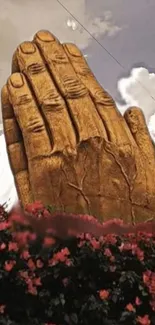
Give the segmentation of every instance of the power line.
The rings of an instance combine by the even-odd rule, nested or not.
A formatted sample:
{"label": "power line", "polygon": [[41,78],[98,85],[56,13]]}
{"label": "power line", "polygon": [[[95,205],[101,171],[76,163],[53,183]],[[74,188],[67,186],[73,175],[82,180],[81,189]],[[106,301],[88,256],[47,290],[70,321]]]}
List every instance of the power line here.
{"label": "power line", "polygon": [[[73,19],[85,30],[89,36],[95,40],[95,42],[97,42],[100,47],[112,58],[121,68],[125,70],[125,67],[115,58],[113,54],[104,47],[89,31],[74,15],[74,14],[71,13],[68,8],[67,8],[62,4],[60,0],[56,0],[65,11],[71,16],[72,16]],[[155,101],[155,99],[150,93],[146,87],[138,80],[135,79],[137,83],[139,83],[143,89],[147,92],[150,97]]]}
{"label": "power line", "polygon": [[121,64],[107,49],[92,35],[86,28],[72,13],[58,0],[56,0],[64,9],[66,11],[71,15],[73,19],[77,21],[77,22],[91,37],[92,38],[98,43],[98,45],[102,47],[107,53],[117,64],[121,66],[121,68],[125,69]]}

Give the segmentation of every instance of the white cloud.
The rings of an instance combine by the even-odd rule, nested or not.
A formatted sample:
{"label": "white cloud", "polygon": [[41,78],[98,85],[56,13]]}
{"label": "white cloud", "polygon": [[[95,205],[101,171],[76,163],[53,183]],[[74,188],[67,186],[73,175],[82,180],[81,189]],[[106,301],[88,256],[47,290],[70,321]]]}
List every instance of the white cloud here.
{"label": "white cloud", "polygon": [[14,184],[14,180],[11,172],[7,154],[5,140],[3,135],[1,135],[0,138],[0,204],[4,204],[6,202],[8,206],[8,211],[17,201],[17,194],[16,189]]}
{"label": "white cloud", "polygon": [[149,72],[146,68],[141,67],[132,69],[130,74],[127,78],[123,78],[118,81],[118,89],[122,97],[126,104],[121,106],[118,102],[117,105],[122,114],[123,114],[128,107],[133,106],[137,106],[141,108],[144,113],[146,120],[152,139],[155,141],[155,74],[153,73],[149,73]]}

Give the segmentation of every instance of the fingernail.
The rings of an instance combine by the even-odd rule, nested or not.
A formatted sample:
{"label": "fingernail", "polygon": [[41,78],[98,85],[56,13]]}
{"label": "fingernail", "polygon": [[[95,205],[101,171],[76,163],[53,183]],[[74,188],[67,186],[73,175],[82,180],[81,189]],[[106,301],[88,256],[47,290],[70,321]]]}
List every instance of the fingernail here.
{"label": "fingernail", "polygon": [[37,31],[36,37],[40,39],[42,41],[46,42],[50,42],[55,40],[55,38],[49,31],[45,31],[43,30],[38,32]]}
{"label": "fingernail", "polygon": [[33,43],[31,42],[25,42],[21,44],[20,47],[21,51],[25,54],[31,54],[35,52],[36,50],[36,49]]}
{"label": "fingernail", "polygon": [[82,55],[80,51],[74,44],[68,44],[70,43],[66,44],[65,45],[65,46],[70,54],[73,56],[77,57],[81,57]]}
{"label": "fingernail", "polygon": [[19,73],[16,73],[12,74],[10,78],[9,79],[9,80],[11,83],[13,87],[18,88],[22,87],[24,84],[23,76]]}

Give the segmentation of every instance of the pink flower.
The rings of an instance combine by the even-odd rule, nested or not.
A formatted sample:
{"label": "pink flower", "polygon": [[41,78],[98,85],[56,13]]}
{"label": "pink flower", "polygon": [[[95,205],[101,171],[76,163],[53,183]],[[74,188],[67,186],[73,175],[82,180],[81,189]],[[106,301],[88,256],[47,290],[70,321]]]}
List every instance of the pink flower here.
{"label": "pink flower", "polygon": [[43,245],[47,247],[49,247],[55,244],[55,239],[50,237],[46,237],[45,236]]}
{"label": "pink flower", "polygon": [[109,291],[107,290],[103,290],[105,289],[99,291],[99,295],[102,300],[107,299],[109,296]]}
{"label": "pink flower", "polygon": [[98,240],[97,242],[97,240],[93,238],[93,240],[92,238],[90,242],[94,249],[100,249],[100,244]]}
{"label": "pink flower", "polygon": [[122,243],[120,247],[119,248],[119,249],[121,252],[127,250],[127,251],[132,249],[132,247],[131,243]]}
{"label": "pink flower", "polygon": [[131,312],[135,312],[135,309],[131,303],[130,303],[126,305],[126,309]]}
{"label": "pink flower", "polygon": [[4,267],[5,270],[9,272],[11,271],[16,263],[16,261],[12,261],[14,260],[10,261],[6,261]]}
{"label": "pink flower", "polygon": [[28,286],[28,292],[33,295],[37,295],[38,292],[37,291],[36,287],[35,287],[31,284],[29,285]]}
{"label": "pink flower", "polygon": [[32,213],[37,211],[44,210],[44,205],[39,201],[37,201],[31,204],[28,204],[25,209],[27,212]]}
{"label": "pink flower", "polygon": [[65,262],[65,263],[67,266],[71,266],[72,265],[72,261],[69,259],[68,258]]}
{"label": "pink flower", "polygon": [[30,254],[29,254],[28,250],[24,250],[21,254],[21,257],[26,260],[30,258]]}
{"label": "pink flower", "polygon": [[19,248],[16,242],[9,242],[8,249],[9,251],[13,251],[17,252],[19,249]]}
{"label": "pink flower", "polygon": [[41,286],[42,285],[40,277],[36,278],[34,278],[33,281],[32,281],[35,286]]}
{"label": "pink flower", "polygon": [[137,248],[136,252],[137,258],[141,261],[145,260],[144,259],[144,252],[139,248]]}
{"label": "pink flower", "polygon": [[139,324],[144,325],[150,325],[151,323],[151,322],[148,315],[146,315],[142,317],[140,316],[138,316],[137,320]]}
{"label": "pink flower", "polygon": [[104,251],[104,255],[108,257],[112,257],[112,254],[110,249],[108,248],[107,247]]}
{"label": "pink flower", "polygon": [[135,303],[137,306],[141,305],[142,302],[141,301],[138,296],[137,298],[136,296]]}
{"label": "pink flower", "polygon": [[70,253],[69,252],[68,248],[66,248],[62,249],[59,253],[58,251],[55,255],[54,253],[53,259],[56,261],[64,262],[67,258]]}
{"label": "pink flower", "polygon": [[143,280],[144,284],[146,284],[148,286],[150,282],[151,271],[149,270],[147,270],[147,271],[143,273]]}
{"label": "pink flower", "polygon": [[9,222],[3,221],[5,222],[0,222],[0,231],[1,231],[5,230],[11,226],[10,222]]}
{"label": "pink flower", "polygon": [[0,246],[0,250],[4,250],[6,248],[6,244],[4,243],[3,242]]}

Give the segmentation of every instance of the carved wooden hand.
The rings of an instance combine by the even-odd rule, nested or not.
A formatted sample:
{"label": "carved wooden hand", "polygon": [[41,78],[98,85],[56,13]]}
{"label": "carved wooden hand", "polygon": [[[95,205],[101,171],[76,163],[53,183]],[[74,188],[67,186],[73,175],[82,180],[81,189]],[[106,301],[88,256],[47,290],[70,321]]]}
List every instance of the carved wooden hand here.
{"label": "carved wooden hand", "polygon": [[23,206],[35,200],[40,200],[45,204],[51,204],[76,213],[89,213],[103,220],[114,218],[122,218],[126,221],[134,223],[154,218],[155,210],[155,151],[141,110],[135,107],[128,109],[123,118],[119,113],[114,102],[107,92],[99,85],[79,49],[74,44],[61,44],[49,31],[39,31],[35,36],[32,42],[24,42],[17,49],[13,57],[12,74],[1,91],[4,128],[10,164],[14,177],[19,197]]}

